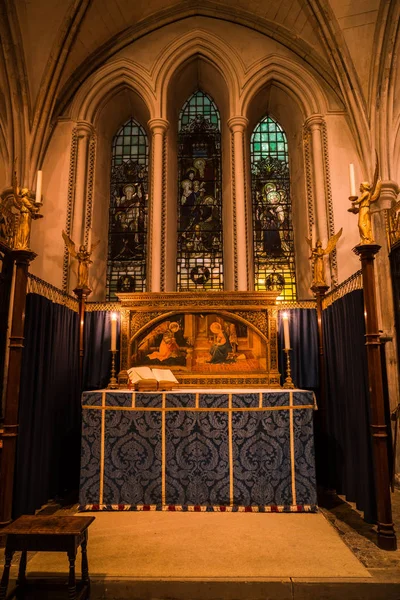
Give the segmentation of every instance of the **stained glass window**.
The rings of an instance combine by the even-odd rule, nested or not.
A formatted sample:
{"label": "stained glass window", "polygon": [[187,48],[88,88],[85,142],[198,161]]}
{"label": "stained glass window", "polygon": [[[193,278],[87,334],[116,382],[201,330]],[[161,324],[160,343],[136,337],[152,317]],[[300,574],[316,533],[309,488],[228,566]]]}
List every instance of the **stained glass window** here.
{"label": "stained glass window", "polygon": [[285,133],[278,123],[271,116],[267,116],[258,123],[251,136],[251,160],[252,182],[253,224],[254,261],[255,279],[255,289],[261,291],[275,291],[280,292],[278,298],[290,301],[296,298],[295,260],[290,191],[290,185],[287,141]]}
{"label": "stained glass window", "polygon": [[122,126],[113,138],[112,151],[108,254],[107,283],[107,300],[116,299],[116,292],[134,292],[146,290],[146,265],[148,206],[147,185],[148,161],[148,146],[147,135],[138,122],[131,118]]}
{"label": "stained glass window", "polygon": [[178,139],[178,238],[177,261],[177,291],[196,290],[223,290],[222,202],[221,197],[221,141],[219,112],[211,97],[199,90],[186,101],[180,113]]}

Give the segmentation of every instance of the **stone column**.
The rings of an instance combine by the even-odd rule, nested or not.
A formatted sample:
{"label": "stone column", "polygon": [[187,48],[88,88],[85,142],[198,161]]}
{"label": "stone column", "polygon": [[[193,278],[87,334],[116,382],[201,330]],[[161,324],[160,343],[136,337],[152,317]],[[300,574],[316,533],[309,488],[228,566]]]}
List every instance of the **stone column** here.
{"label": "stone column", "polygon": [[75,244],[79,245],[84,243],[85,235],[86,216],[87,192],[88,166],[89,146],[91,137],[94,132],[93,126],[88,122],[82,121],[77,123],[77,154],[74,195],[73,214],[71,237]]}
{"label": "stone column", "polygon": [[392,283],[387,232],[387,211],[396,203],[399,192],[399,187],[397,183],[392,181],[382,181],[382,185],[380,197],[377,202],[371,204],[371,217],[374,239],[384,249],[375,256],[376,266],[375,272],[377,296],[377,304],[379,323],[379,328],[382,332],[382,336],[386,341],[385,346],[386,364],[390,404],[392,409],[396,407],[400,393],[398,375],[396,338]]}
{"label": "stone column", "polygon": [[314,220],[313,243],[316,244],[316,239],[320,239],[324,243],[328,238],[328,220],[325,187],[325,180],[324,175],[325,171],[323,145],[323,134],[322,129],[324,121],[323,116],[319,114],[313,114],[305,122],[306,127],[310,130],[311,136],[312,171],[313,177]]}
{"label": "stone column", "polygon": [[165,271],[165,230],[166,224],[164,182],[165,178],[165,135],[169,125],[167,120],[160,118],[155,118],[148,121],[152,134],[151,190],[150,215],[150,236],[148,284],[148,291],[155,292],[163,291],[164,287]]}
{"label": "stone column", "polygon": [[245,180],[245,156],[244,149],[246,128],[248,124],[248,119],[242,116],[234,116],[227,121],[232,134],[232,187],[234,238],[235,290],[242,291],[247,291],[249,287],[248,273],[249,255],[246,197]]}

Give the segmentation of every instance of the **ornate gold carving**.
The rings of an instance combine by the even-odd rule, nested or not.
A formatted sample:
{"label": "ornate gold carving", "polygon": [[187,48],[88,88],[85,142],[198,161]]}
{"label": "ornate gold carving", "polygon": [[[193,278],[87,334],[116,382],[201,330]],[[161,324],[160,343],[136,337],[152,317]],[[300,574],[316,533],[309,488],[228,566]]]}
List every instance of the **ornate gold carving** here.
{"label": "ornate gold carving", "polygon": [[389,248],[391,248],[397,244],[400,240],[400,203],[397,203],[393,208],[387,211],[387,224],[388,236]]}
{"label": "ornate gold carving", "polygon": [[348,211],[358,215],[358,227],[360,235],[360,240],[359,245],[366,245],[375,244],[372,233],[371,214],[371,204],[378,200],[381,192],[382,183],[379,179],[379,166],[378,157],[376,157],[376,163],[373,183],[363,182],[360,185],[360,190],[361,194],[358,198],[351,195],[349,199],[352,203],[352,207]]}
{"label": "ornate gold carving", "polygon": [[316,247],[313,248],[311,239],[305,238],[310,247],[311,251],[310,259],[312,260],[313,272],[313,279],[311,289],[318,287],[328,287],[325,279],[324,258],[325,255],[329,255],[334,250],[343,230],[341,228],[338,233],[330,237],[330,238],[325,249],[322,248],[322,242],[318,239],[316,243]]}
{"label": "ornate gold carving", "polygon": [[239,373],[204,374],[200,373],[190,374],[190,367],[179,371],[177,375],[182,385],[216,386],[220,387],[230,385],[257,386],[279,386],[280,377],[277,367],[277,319],[276,294],[269,292],[207,292],[195,294],[188,292],[174,293],[128,293],[118,294],[125,315],[122,320],[122,342],[120,384],[125,385],[126,381],[125,370],[131,366],[132,345],[139,335],[156,324],[161,320],[179,313],[206,313],[215,312],[222,316],[239,320],[258,333],[267,343],[267,369],[265,373],[256,372],[247,374]]}
{"label": "ornate gold carving", "polygon": [[0,243],[10,250],[25,250],[30,251],[30,239],[32,218],[33,220],[44,217],[38,213],[42,204],[39,202],[35,202],[35,194],[27,188],[21,188],[18,183],[15,170],[13,176],[12,187],[6,188],[1,195],[0,200]]}

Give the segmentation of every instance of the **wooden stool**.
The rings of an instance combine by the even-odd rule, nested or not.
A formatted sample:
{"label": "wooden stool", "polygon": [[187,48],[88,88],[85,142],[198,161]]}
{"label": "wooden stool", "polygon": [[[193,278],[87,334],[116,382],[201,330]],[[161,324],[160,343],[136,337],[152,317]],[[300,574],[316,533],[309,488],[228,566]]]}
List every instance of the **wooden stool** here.
{"label": "wooden stool", "polygon": [[[94,521],[95,517],[84,516],[80,517],[70,516],[21,516],[14,522],[0,531],[1,534],[7,535],[5,550],[5,564],[0,586],[0,600],[5,600],[7,592],[11,562],[15,551],[22,551],[20,559],[17,586],[9,598],[16,596],[21,599],[28,590],[33,598],[37,593],[40,598],[53,598],[60,597],[55,593],[64,587],[47,580],[27,580],[25,576],[28,551],[48,551],[67,552],[69,561],[68,596],[69,600],[83,600],[89,598],[90,582],[88,569],[87,552],[88,527]],[[75,575],[75,563],[78,546],[81,546],[82,556],[82,580],[78,584],[78,593]],[[50,584],[52,588],[51,595],[45,595],[45,589],[49,590]]]}

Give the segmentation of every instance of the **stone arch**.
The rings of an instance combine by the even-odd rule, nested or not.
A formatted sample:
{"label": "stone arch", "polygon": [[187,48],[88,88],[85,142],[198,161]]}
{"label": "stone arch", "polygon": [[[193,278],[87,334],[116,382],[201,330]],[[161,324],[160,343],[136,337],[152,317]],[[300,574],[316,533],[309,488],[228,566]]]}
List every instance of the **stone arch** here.
{"label": "stone arch", "polygon": [[[158,62],[154,71],[158,98],[160,102],[160,113],[169,121],[168,140],[168,212],[171,216],[167,225],[168,257],[167,289],[175,289],[176,269],[176,228],[177,176],[177,138],[179,113],[183,104],[198,87],[211,96],[217,105],[221,118],[222,170],[222,181],[224,204],[223,222],[229,223],[229,207],[231,203],[229,178],[230,172],[230,133],[227,123],[235,108],[235,101],[239,96],[239,82],[244,70],[240,58],[236,55],[235,61],[230,61],[227,50],[216,36],[204,31],[204,36],[198,36],[194,39],[185,36],[174,45],[163,62]],[[224,239],[224,251],[230,254],[230,247],[233,243],[228,234]],[[233,261],[229,262],[233,272]],[[229,282],[233,275],[224,280]]]}
{"label": "stone arch", "polygon": [[154,78],[156,95],[159,100],[160,116],[166,117],[168,109],[168,100],[171,88],[171,82],[173,82],[177,72],[194,57],[199,57],[212,66],[218,71],[228,90],[231,112],[236,107],[232,106],[235,98],[239,98],[240,79],[244,72],[244,67],[239,55],[232,47],[227,47],[226,43],[221,40],[216,36],[205,30],[201,30],[201,34],[197,34],[194,38],[190,33],[178,40],[168,48],[168,52],[159,56],[154,66]]}
{"label": "stone arch", "polygon": [[71,104],[70,115],[73,120],[85,120],[94,124],[98,114],[117,90],[124,88],[131,90],[137,95],[146,106],[151,118],[155,116],[156,108],[156,102],[151,79],[147,71],[141,66],[133,62],[125,59],[108,63],[102,67],[83,84],[75,96]]}

